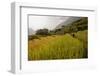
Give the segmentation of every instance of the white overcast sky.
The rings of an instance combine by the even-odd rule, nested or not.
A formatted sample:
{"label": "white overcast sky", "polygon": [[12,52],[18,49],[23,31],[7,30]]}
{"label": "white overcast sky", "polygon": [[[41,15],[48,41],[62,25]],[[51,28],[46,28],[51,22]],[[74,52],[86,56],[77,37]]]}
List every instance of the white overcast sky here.
{"label": "white overcast sky", "polygon": [[33,16],[29,16],[29,28],[31,28],[35,31],[39,29],[41,29],[46,28],[50,30],[54,29],[57,25],[68,19],[70,17],[66,17],[54,16],[37,16],[31,15]]}

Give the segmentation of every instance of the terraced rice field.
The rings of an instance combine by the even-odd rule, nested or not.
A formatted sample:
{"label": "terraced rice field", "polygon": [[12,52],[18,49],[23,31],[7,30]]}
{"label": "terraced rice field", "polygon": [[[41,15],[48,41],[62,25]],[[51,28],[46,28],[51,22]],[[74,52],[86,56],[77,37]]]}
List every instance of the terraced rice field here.
{"label": "terraced rice field", "polygon": [[28,43],[28,60],[44,60],[59,59],[72,59],[83,58],[87,58],[87,32],[86,30],[84,31],[75,33],[76,38],[72,37],[70,34],[60,35],[55,35],[43,37],[41,37],[38,39],[29,40]]}

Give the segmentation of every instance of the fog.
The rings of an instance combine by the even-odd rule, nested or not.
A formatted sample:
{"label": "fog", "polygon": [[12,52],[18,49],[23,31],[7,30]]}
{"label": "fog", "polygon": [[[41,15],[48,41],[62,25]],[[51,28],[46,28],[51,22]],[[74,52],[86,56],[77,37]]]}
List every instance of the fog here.
{"label": "fog", "polygon": [[46,29],[52,30],[58,26],[56,25],[58,25],[63,22],[68,20],[70,17],[54,16],[37,16],[31,15],[33,16],[29,16],[29,28],[31,28],[35,31],[39,29],[48,28]]}

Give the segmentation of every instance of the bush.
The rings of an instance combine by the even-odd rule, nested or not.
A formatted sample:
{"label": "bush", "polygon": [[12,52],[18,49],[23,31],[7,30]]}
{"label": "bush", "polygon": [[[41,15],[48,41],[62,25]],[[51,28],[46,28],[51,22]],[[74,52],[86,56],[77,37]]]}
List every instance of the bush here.
{"label": "bush", "polygon": [[28,40],[39,39],[40,39],[38,36],[34,35],[30,35],[29,37],[28,35]]}
{"label": "bush", "polygon": [[36,31],[36,35],[49,35],[49,33],[48,29],[40,29]]}

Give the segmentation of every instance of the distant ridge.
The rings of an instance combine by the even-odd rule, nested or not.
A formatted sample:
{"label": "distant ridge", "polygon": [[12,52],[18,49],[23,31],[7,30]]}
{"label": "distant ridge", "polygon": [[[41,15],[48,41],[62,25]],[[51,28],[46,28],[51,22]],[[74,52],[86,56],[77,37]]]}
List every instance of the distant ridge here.
{"label": "distant ridge", "polygon": [[68,20],[66,20],[58,25],[55,29],[58,29],[62,27],[63,26],[68,26],[68,24],[69,24],[82,18],[80,17],[73,17],[69,18]]}

